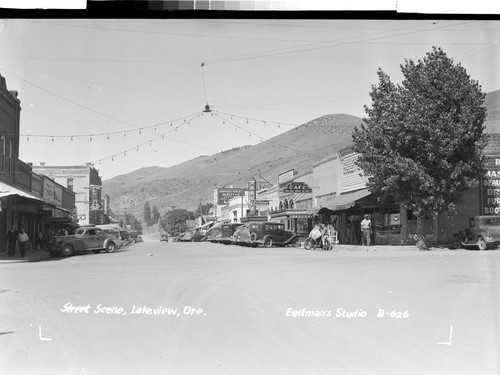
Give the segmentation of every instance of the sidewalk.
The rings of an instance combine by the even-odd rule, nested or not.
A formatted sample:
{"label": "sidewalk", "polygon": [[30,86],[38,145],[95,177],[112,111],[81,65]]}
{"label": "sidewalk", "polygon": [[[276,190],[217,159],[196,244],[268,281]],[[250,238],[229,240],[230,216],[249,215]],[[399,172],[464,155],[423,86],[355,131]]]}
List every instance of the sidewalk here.
{"label": "sidewalk", "polygon": [[50,255],[47,251],[37,250],[32,250],[26,251],[26,257],[22,258],[18,250],[14,256],[15,257],[8,257],[7,252],[0,252],[0,264],[8,263],[31,262],[36,262],[50,257]]}
{"label": "sidewalk", "polygon": [[[414,245],[373,245],[367,246],[357,245],[341,244],[333,245],[333,250],[348,251],[346,252],[355,251],[362,251],[366,252],[381,251],[397,251],[401,252],[408,251],[421,251]],[[438,247],[430,246],[428,250],[431,251],[449,251],[450,249],[443,247]]]}

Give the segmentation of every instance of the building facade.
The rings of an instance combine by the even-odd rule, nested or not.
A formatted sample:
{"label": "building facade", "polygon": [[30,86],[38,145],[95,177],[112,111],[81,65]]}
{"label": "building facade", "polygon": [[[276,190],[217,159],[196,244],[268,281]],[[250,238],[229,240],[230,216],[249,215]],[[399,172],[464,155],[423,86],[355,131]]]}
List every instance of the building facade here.
{"label": "building facade", "polygon": [[47,177],[73,191],[75,195],[75,207],[79,225],[99,224],[103,224],[107,222],[102,209],[101,190],[102,181],[97,170],[90,162],[83,166],[47,166],[43,164],[38,166],[33,166],[34,171]]}
{"label": "building facade", "polygon": [[[38,245],[38,233],[46,228],[51,228],[49,221],[56,218],[62,223],[68,224],[73,222],[72,212],[75,206],[75,194],[64,187],[50,180],[45,180],[43,176],[33,173],[32,165],[19,160],[20,116],[21,107],[17,92],[8,90],[4,77],[0,75],[0,248],[4,250],[7,230],[13,225],[18,229],[24,228],[34,246]],[[47,194],[49,190],[53,194]]]}

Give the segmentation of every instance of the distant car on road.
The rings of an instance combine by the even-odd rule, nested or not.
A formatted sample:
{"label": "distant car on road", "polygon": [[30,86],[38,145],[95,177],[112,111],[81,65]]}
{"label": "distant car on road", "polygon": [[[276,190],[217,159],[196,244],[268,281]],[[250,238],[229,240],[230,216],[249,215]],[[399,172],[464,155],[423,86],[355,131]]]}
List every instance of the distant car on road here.
{"label": "distant car on road", "polygon": [[50,252],[51,256],[55,256],[59,254],[65,257],[70,256],[77,252],[82,252],[91,251],[97,254],[104,250],[109,253],[113,253],[118,246],[120,240],[114,236],[105,233],[102,229],[94,227],[81,227],[75,231],[75,234],[71,235],[54,237],[52,248]]}
{"label": "distant car on road", "polygon": [[160,242],[166,241],[167,243],[168,241],[168,235],[166,234],[161,234],[160,238]]}
{"label": "distant car on road", "polygon": [[466,248],[472,246],[477,246],[481,250],[485,250],[493,248],[498,248],[500,244],[500,216],[495,216],[477,216],[470,218],[468,228],[459,232],[459,234],[454,236],[454,247],[457,248],[462,247]]}

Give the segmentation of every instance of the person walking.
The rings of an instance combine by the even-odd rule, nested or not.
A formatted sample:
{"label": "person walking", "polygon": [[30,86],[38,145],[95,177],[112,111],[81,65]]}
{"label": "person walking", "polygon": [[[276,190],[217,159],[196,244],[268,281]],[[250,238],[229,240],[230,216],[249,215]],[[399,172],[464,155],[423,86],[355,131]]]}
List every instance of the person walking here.
{"label": "person walking", "polygon": [[21,257],[25,257],[26,253],[27,243],[28,245],[29,238],[26,232],[21,228],[19,235],[18,234],[19,247],[21,255]]}
{"label": "person walking", "polygon": [[365,244],[370,247],[371,235],[371,220],[369,219],[369,215],[365,214],[363,220],[362,220],[360,225],[362,234],[362,243],[363,247]]}
{"label": "person walking", "polygon": [[15,254],[16,246],[16,244],[18,240],[18,236],[19,232],[15,229],[15,225],[12,225],[10,230],[7,233],[6,238],[8,245],[8,256],[12,258]]}

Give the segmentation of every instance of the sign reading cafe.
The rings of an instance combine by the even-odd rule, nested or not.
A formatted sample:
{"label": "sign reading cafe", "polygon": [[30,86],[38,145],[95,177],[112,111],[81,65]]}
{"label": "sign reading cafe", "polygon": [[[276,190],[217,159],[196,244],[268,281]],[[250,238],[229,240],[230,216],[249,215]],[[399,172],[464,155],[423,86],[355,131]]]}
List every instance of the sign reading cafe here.
{"label": "sign reading cafe", "polygon": [[500,215],[500,156],[489,156],[486,161],[486,174],[483,179],[481,199],[481,215]]}

